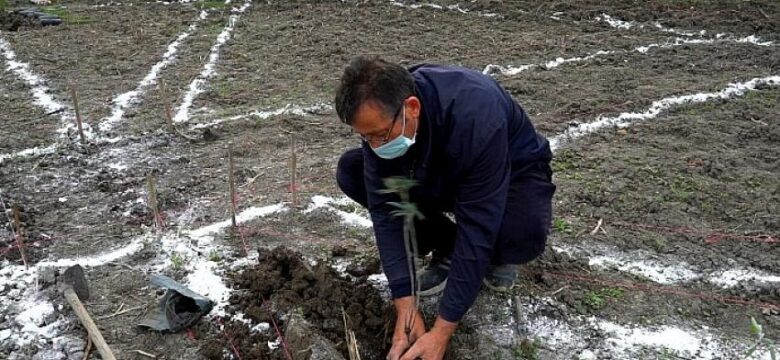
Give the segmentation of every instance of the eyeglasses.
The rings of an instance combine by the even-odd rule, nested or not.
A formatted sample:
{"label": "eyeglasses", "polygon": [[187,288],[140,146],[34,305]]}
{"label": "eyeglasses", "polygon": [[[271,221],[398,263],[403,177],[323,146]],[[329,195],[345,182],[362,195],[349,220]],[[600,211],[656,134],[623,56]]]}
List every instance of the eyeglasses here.
{"label": "eyeglasses", "polygon": [[356,134],[360,139],[370,144],[377,144],[381,145],[389,142],[391,133],[394,128],[400,114],[403,109],[405,104],[402,103],[398,110],[394,113],[393,119],[389,128],[385,136],[383,137],[370,137],[357,133]]}

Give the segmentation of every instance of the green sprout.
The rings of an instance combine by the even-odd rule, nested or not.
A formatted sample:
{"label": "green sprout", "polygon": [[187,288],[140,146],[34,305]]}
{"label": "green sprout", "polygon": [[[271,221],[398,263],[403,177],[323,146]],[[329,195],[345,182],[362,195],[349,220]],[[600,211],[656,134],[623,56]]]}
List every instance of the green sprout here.
{"label": "green sprout", "polygon": [[756,321],[754,317],[751,317],[751,334],[756,338],[755,342],[748,350],[745,356],[745,360],[751,358],[758,348],[765,347],[769,352],[770,356],[772,360],[777,360],[777,355],[774,342],[770,339],[766,338],[762,326]]}
{"label": "green sprout", "polygon": [[171,262],[174,270],[181,270],[183,267],[184,263],[184,259],[180,254],[176,253],[171,256]]}
{"label": "green sprout", "polygon": [[222,260],[222,256],[220,252],[216,249],[212,249],[209,253],[209,260],[213,262],[219,262]]}
{"label": "green sprout", "polygon": [[414,310],[407,319],[405,329],[408,338],[410,336],[419,307],[419,283],[416,278],[415,261],[418,256],[418,250],[414,225],[414,219],[423,219],[424,217],[415,204],[410,201],[409,190],[416,185],[416,181],[412,179],[401,177],[391,177],[384,179],[384,184],[386,189],[380,192],[384,194],[397,194],[400,198],[401,202],[390,202],[389,204],[398,209],[391,212],[392,215],[402,217],[404,222],[403,226],[404,244],[407,257],[407,264],[410,277],[410,283],[415,300],[414,305]]}
{"label": "green sprout", "polygon": [[571,233],[572,231],[571,225],[564,219],[560,218],[556,218],[553,222],[553,228],[556,232],[563,233]]}

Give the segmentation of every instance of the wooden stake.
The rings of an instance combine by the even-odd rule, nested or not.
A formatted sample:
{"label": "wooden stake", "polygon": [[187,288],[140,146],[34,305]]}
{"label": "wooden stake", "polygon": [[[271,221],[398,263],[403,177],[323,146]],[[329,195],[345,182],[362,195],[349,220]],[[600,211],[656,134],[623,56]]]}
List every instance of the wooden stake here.
{"label": "wooden stake", "polygon": [[14,226],[16,229],[15,235],[17,246],[19,250],[21,258],[26,268],[29,268],[29,266],[23,244],[24,240],[23,238],[24,236],[23,230],[21,224],[20,216],[20,212],[18,206],[14,205],[12,209],[14,220]]}
{"label": "wooden stake", "polygon": [[76,122],[78,130],[82,144],[86,144],[86,138],[83,129],[82,121],[79,108],[77,95],[75,89],[71,88],[71,94],[75,112],[76,118]]}
{"label": "wooden stake", "polygon": [[149,206],[153,212],[154,221],[156,226],[161,229],[163,224],[160,217],[157,196],[155,183],[156,183],[155,179],[152,173],[147,174],[148,198],[148,202]]}
{"label": "wooden stake", "polygon": [[291,146],[290,169],[290,187],[292,202],[293,207],[297,207],[297,165],[296,142],[295,135],[291,133]]}
{"label": "wooden stake", "polygon": [[171,104],[168,98],[167,89],[164,82],[161,81],[160,86],[161,97],[164,103],[164,113],[167,124],[168,130],[172,132],[176,131],[175,125],[173,120],[173,116]]}
{"label": "wooden stake", "polygon": [[236,208],[237,202],[235,190],[234,167],[234,163],[232,147],[232,143],[229,143],[228,146],[228,178],[230,205],[232,220],[232,226],[235,230],[237,228],[236,213]]}
{"label": "wooden stake", "polygon": [[67,286],[64,290],[64,296],[66,300],[70,305],[76,314],[82,324],[92,339],[95,347],[103,360],[116,360],[115,356],[103,337],[99,329],[94,322],[71,286]]}

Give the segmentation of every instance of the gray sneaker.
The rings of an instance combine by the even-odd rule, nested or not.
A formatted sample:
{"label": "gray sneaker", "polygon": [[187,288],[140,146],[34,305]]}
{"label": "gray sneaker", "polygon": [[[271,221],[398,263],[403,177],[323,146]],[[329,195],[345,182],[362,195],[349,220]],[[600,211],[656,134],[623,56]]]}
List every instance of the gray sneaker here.
{"label": "gray sneaker", "polygon": [[488,273],[483,281],[484,285],[491,290],[499,292],[507,292],[514,286],[517,275],[517,265],[514,264],[496,265],[491,265],[489,268]]}
{"label": "gray sneaker", "polygon": [[450,259],[434,257],[428,265],[418,271],[417,276],[420,290],[418,295],[422,297],[431,296],[441,293],[445,288],[450,268]]}

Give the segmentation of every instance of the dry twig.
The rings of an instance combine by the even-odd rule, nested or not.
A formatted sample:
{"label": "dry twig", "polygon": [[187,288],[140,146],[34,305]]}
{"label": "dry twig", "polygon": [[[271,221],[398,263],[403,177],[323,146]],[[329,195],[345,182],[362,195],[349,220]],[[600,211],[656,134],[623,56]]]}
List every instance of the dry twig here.
{"label": "dry twig", "polygon": [[82,121],[80,112],[79,108],[77,95],[75,89],[71,88],[71,94],[75,112],[75,119],[80,137],[81,143],[86,145],[86,138],[83,129]]}
{"label": "dry twig", "polygon": [[160,83],[160,89],[161,97],[163,101],[164,105],[164,113],[168,129],[171,132],[175,132],[176,128],[173,120],[173,116],[172,107],[170,102],[168,98],[167,89],[164,81]]}
{"label": "dry twig", "polygon": [[88,340],[84,353],[82,360],[87,360],[91,354],[92,349],[93,347],[92,338],[91,336],[87,336]]}
{"label": "dry twig", "polygon": [[290,169],[290,188],[292,200],[292,206],[297,208],[297,165],[296,142],[295,135],[292,133],[290,137],[291,141],[291,146]]}
{"label": "dry twig", "polygon": [[236,212],[237,202],[235,187],[234,170],[234,160],[233,156],[232,143],[228,143],[228,180],[229,194],[232,226],[234,230],[237,228]]}
{"label": "dry twig", "polygon": [[163,225],[164,225],[159,210],[158,204],[157,193],[155,183],[156,182],[154,177],[151,173],[147,175],[148,197],[148,203],[153,213],[154,220],[156,225],[158,229],[162,229]]}
{"label": "dry twig", "polygon": [[601,229],[602,224],[604,219],[600,218],[596,226],[590,233],[590,235],[596,235],[600,229],[603,231],[603,229]]}
{"label": "dry twig", "polygon": [[152,359],[156,359],[159,358],[155,355],[141,350],[136,349],[138,350],[134,350],[134,352],[138,353],[138,354]]}
{"label": "dry twig", "polygon": [[14,205],[13,207],[14,221],[14,227],[16,228],[16,232],[14,236],[20,253],[21,258],[26,268],[29,268],[29,265],[24,247],[24,232],[21,223],[20,216],[20,212],[18,206]]}
{"label": "dry twig", "polygon": [[349,330],[346,313],[343,307],[342,308],[343,319],[345,331],[346,341],[347,346],[350,360],[361,360],[357,341],[353,330]]}

